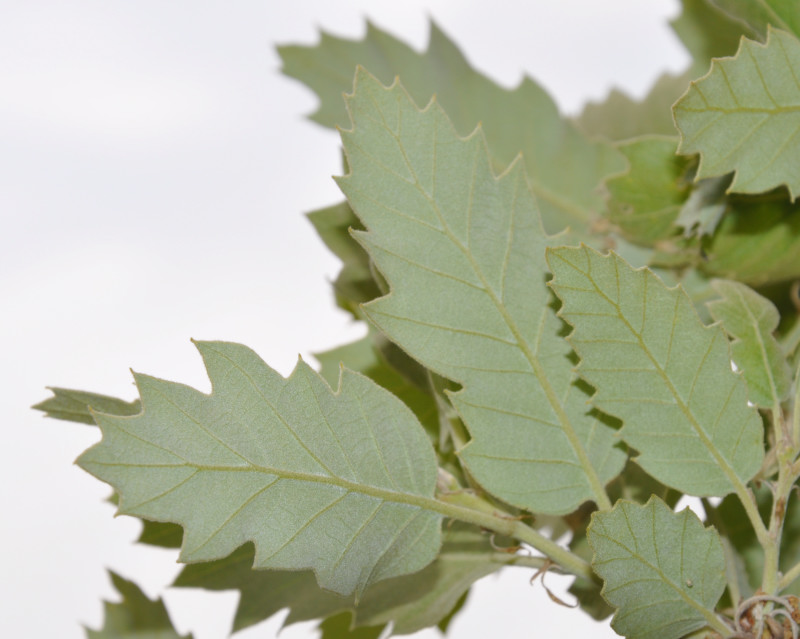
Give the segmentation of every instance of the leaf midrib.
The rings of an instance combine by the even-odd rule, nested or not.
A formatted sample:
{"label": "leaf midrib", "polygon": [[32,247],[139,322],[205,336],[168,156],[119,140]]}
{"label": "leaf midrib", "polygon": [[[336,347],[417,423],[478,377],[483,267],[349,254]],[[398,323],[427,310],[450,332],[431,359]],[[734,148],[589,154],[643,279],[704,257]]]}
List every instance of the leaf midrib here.
{"label": "leaf midrib", "polygon": [[[442,506],[448,506],[434,498],[418,494],[393,490],[364,483],[353,482],[333,475],[329,476],[306,472],[294,471],[275,467],[263,466],[249,462],[250,466],[235,466],[211,465],[188,462],[172,464],[153,464],[92,461],[85,462],[94,466],[112,467],[139,468],[186,468],[201,472],[250,473],[256,472],[284,479],[335,486],[341,488],[350,493],[358,493],[377,498],[383,501],[410,505],[442,514]],[[163,494],[168,494],[171,490]]]}

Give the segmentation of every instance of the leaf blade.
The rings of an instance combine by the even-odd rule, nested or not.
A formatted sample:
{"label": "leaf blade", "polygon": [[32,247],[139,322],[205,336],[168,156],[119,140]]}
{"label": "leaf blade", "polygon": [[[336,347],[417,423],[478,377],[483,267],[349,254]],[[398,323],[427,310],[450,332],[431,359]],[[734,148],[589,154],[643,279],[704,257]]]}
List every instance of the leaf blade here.
{"label": "leaf blade", "polygon": [[636,461],[660,482],[687,493],[700,496],[744,493],[744,484],[758,471],[764,453],[761,421],[756,410],[745,405],[746,393],[743,377],[732,373],[727,339],[719,326],[704,327],[687,296],[679,288],[667,289],[648,268],[635,270],[613,253],[607,256],[584,247],[548,249],[548,262],[554,277],[550,284],[563,303],[559,314],[575,328],[568,339],[581,359],[577,372],[598,390],[592,401],[601,409],[624,420],[620,436],[641,454]]}
{"label": "leaf blade", "polygon": [[360,592],[373,581],[420,569],[434,558],[440,544],[439,514],[430,509],[436,477],[435,459],[427,437],[412,414],[394,397],[362,376],[344,370],[337,395],[302,361],[288,380],[281,377],[247,348],[236,344],[197,342],[212,381],[213,394],[204,395],[188,387],[140,375],[136,378],[145,410],[134,418],[96,414],[104,439],[77,460],[82,467],[118,489],[121,513],[182,524],[184,531],[181,561],[207,561],[225,556],[247,541],[256,543],[255,567],[314,569],[322,586],[341,593]]}
{"label": "leaf blade", "polygon": [[735,172],[729,191],[743,193],[761,193],[785,184],[793,201],[800,187],[800,176],[795,169],[800,163],[800,77],[796,71],[800,66],[800,41],[790,34],[770,28],[765,45],[743,38],[735,57],[714,60],[711,70],[706,76],[691,84],[689,90],[674,106],[675,122],[682,136],[678,152],[684,154],[700,153],[700,161],[697,178],[715,177]]}
{"label": "leaf blade", "polygon": [[594,554],[592,566],[605,582],[602,593],[610,603],[618,608],[610,625],[619,633],[631,639],[676,639],[707,625],[719,630],[722,624],[714,617],[713,610],[725,587],[723,548],[714,528],[706,529],[697,517],[688,508],[676,514],[654,495],[645,505],[624,501],[617,502],[612,511],[594,513],[587,535]]}
{"label": "leaf blade", "polygon": [[748,386],[750,401],[763,408],[775,408],[787,397],[791,386],[791,370],[774,336],[780,320],[779,312],[773,303],[738,281],[714,280],[711,285],[722,298],[708,303],[712,317],[723,324],[723,328],[735,339],[732,344],[733,360],[742,371]]}
{"label": "leaf blade", "polygon": [[495,178],[479,134],[460,139],[435,102],[420,111],[398,83],[387,89],[365,71],[358,71],[355,94],[348,98],[354,129],[341,133],[351,173],[337,181],[369,232],[356,234],[390,284],[390,294],[363,307],[365,314],[389,337],[428,368],[466,387],[451,398],[474,439],[460,452],[475,478],[488,490],[513,505],[553,514],[570,512],[586,499],[606,500],[602,486],[620,471],[626,455],[615,448],[614,429],[587,412],[585,393],[576,386],[567,344],[557,336],[562,328],[549,304],[543,251],[548,242],[520,165],[515,163],[501,178]]}

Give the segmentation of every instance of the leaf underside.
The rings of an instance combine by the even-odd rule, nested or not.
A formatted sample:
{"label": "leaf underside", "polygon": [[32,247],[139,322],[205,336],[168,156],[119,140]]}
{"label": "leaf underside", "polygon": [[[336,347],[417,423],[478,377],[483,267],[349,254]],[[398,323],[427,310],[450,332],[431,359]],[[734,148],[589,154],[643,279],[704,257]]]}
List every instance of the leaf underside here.
{"label": "leaf underside", "polygon": [[575,248],[562,247],[548,250],[548,259],[554,278],[550,284],[563,303],[560,314],[575,329],[568,338],[581,360],[577,372],[597,389],[593,404],[624,421],[620,436],[641,454],[636,461],[660,482],[689,494],[700,496],[724,495],[744,485],[759,470],[763,456],[762,422],[756,409],[746,405],[747,393],[743,377],[731,371],[731,357],[727,339],[720,326],[703,326],[688,297],[680,288],[669,289],[648,269],[635,270],[615,254],[604,256],[587,247]]}
{"label": "leaf underside", "polygon": [[504,89],[473,69],[452,41],[432,21],[428,51],[421,54],[368,22],[366,37],[361,41],[344,40],[323,33],[317,47],[287,46],[279,48],[284,73],[300,80],[317,93],[321,103],[312,120],[329,127],[348,127],[349,119],[341,96],[352,89],[351,81],[357,65],[362,66],[387,86],[398,77],[416,104],[425,105],[434,95],[460,135],[468,135],[481,122],[495,170],[502,170],[512,163],[519,153],[523,154],[530,184],[538,199],[545,228],[550,232],[559,232],[569,225],[579,230],[601,210],[602,200],[596,189],[605,176],[625,169],[623,160],[608,143],[588,139],[569,122],[561,117],[554,102],[541,87],[527,77],[515,90]]}
{"label": "leaf underside", "polygon": [[440,546],[440,516],[430,509],[436,477],[436,463],[430,442],[414,416],[399,400],[364,377],[344,369],[336,395],[303,361],[286,380],[244,346],[220,342],[197,343],[212,382],[213,393],[208,396],[188,387],[136,374],[144,412],[132,417],[95,414],[104,439],[77,460],[83,468],[114,487],[120,495],[120,512],[152,520],[179,523],[185,530],[180,560],[186,562],[207,561],[224,557],[249,540],[255,544],[255,568],[314,569],[321,586],[342,594],[362,591],[369,583],[421,569],[433,559]]}
{"label": "leaf underside", "polygon": [[714,319],[721,322],[726,332],[736,339],[732,344],[733,361],[742,372],[747,383],[749,400],[763,408],[777,407],[788,395],[791,385],[791,371],[773,335],[780,321],[779,313],[774,304],[745,285],[734,281],[716,280],[711,285],[722,298],[709,303],[709,309]]}
{"label": "leaf underside", "polygon": [[681,134],[680,154],[701,154],[697,178],[713,177],[735,172],[729,191],[743,193],[761,193],[785,184],[793,200],[800,189],[800,48],[800,41],[789,33],[770,29],[765,45],[744,38],[735,57],[714,60],[710,73],[691,85],[688,92],[674,107],[675,122]]}
{"label": "leaf underside", "polygon": [[705,626],[725,587],[724,558],[719,536],[713,528],[707,529],[690,509],[675,513],[654,495],[645,505],[624,501],[618,502],[611,511],[594,513],[588,532],[588,540],[594,552],[592,567],[605,582],[602,595],[618,609],[611,623],[615,630],[629,639],[676,639]]}
{"label": "leaf underside", "polygon": [[588,410],[586,393],[576,385],[568,345],[558,336],[562,325],[549,305],[543,249],[551,242],[543,230],[520,164],[513,165],[500,179],[494,178],[480,133],[460,139],[435,101],[421,112],[399,84],[387,89],[364,70],[358,71],[355,94],[347,99],[355,128],[341,133],[351,173],[338,182],[369,232],[355,234],[391,285],[391,294],[363,307],[366,316],[396,343],[431,370],[463,385],[463,390],[450,396],[473,439],[460,453],[472,474],[487,490],[511,504],[542,513],[559,514],[572,511],[582,502],[593,497],[624,465],[625,453],[615,448],[615,430]]}

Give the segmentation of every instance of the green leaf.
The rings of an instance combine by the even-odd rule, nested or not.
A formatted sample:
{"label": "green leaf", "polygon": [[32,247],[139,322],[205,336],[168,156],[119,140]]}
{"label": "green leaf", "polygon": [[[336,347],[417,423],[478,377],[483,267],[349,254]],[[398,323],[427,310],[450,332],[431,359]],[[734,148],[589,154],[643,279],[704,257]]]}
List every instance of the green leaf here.
{"label": "green leaf", "polygon": [[212,383],[213,393],[208,396],[188,387],[136,374],[144,411],[135,417],[96,415],[104,439],[79,457],[80,466],[115,487],[120,496],[120,512],[148,519],[178,523],[185,529],[180,561],[207,561],[224,557],[248,540],[255,543],[255,568],[314,569],[321,586],[343,594],[362,591],[369,583],[421,569],[435,557],[440,543],[440,515],[431,510],[437,467],[429,440],[411,412],[396,398],[363,376],[344,370],[336,395],[317,374],[301,361],[288,379],[282,378],[246,347],[222,342],[197,343]]}
{"label": "green leaf", "polygon": [[608,218],[619,230],[623,237],[633,242],[650,246],[675,234],[676,230],[674,223],[688,194],[689,184],[685,178],[689,163],[686,159],[676,156],[677,139],[649,136],[618,145],[618,147],[630,164],[626,172],[607,180],[606,185],[609,195],[608,204]]}
{"label": "green leaf", "polygon": [[387,89],[365,71],[359,69],[354,96],[347,99],[355,128],[341,134],[352,173],[338,182],[369,232],[355,234],[391,285],[391,294],[363,307],[366,316],[393,341],[433,371],[463,385],[463,390],[450,396],[473,439],[460,453],[473,476],[486,490],[510,504],[542,513],[567,514],[587,499],[605,500],[603,485],[620,471],[626,455],[615,447],[615,430],[587,409],[587,394],[576,385],[568,345],[558,337],[563,327],[550,307],[543,251],[548,242],[520,165],[515,163],[500,179],[494,178],[480,133],[460,139],[436,102],[421,112],[398,83]]}
{"label": "green leaf", "polygon": [[379,582],[366,589],[357,605],[352,597],[345,598],[320,589],[309,571],[252,571],[253,550],[251,545],[244,546],[225,559],[185,567],[173,585],[180,587],[198,587],[213,590],[239,589],[241,595],[234,622],[234,631],[262,622],[284,608],[290,608],[284,625],[317,618],[324,618],[344,611],[353,612],[355,626],[379,626],[393,621],[395,634],[409,634],[437,624],[446,618],[474,582],[514,561],[513,555],[494,552],[488,537],[463,524],[455,523],[445,531],[442,549],[436,560],[420,572]]}
{"label": "green leaf", "polygon": [[353,239],[349,232],[351,228],[357,229],[363,228],[347,203],[342,203],[308,213],[307,216],[325,244],[344,264],[333,285],[338,305],[360,319],[358,305],[381,296],[381,291],[375,280],[368,255]]}
{"label": "green leaf", "polygon": [[693,63],[689,71],[693,78],[706,73],[713,58],[733,55],[736,51],[742,35],[753,38],[755,34],[743,23],[731,17],[714,5],[713,0],[682,0],[682,14],[671,22],[671,26],[692,56]]}
{"label": "green leaf", "polygon": [[697,496],[724,495],[732,491],[743,492],[745,483],[757,473],[764,455],[762,425],[757,409],[747,406],[744,378],[731,370],[728,338],[719,326],[704,327],[686,294],[679,288],[669,289],[647,268],[635,270],[615,254],[604,256],[589,248],[564,248],[548,249],[548,261],[554,277],[550,284],[563,303],[559,314],[575,329],[568,339],[581,360],[577,372],[598,390],[592,401],[600,409],[623,420],[620,436],[641,454],[636,461],[659,481],[683,492]]}
{"label": "green leaf", "polygon": [[[99,632],[86,628],[88,639],[181,639],[173,626],[161,598],[155,601],[149,600],[136,584],[125,579],[110,570],[109,572],[113,585],[123,598],[121,603],[104,603],[105,619],[104,626]],[[191,639],[192,635],[184,635],[183,639]]]}
{"label": "green leaf", "polygon": [[794,0],[711,0],[712,4],[734,19],[738,20],[746,25],[763,40],[767,37],[768,25],[792,32],[796,35],[800,35],[800,3]]}
{"label": "green leaf", "polygon": [[740,281],[751,286],[759,286],[792,280],[800,277],[800,260],[796,259],[800,252],[800,202],[790,203],[783,192],[773,192],[763,196],[737,196],[728,198],[729,207],[713,236],[704,247],[707,259],[701,266],[702,270],[712,276]]}
{"label": "green leaf", "polygon": [[677,226],[684,228],[683,237],[701,237],[713,235],[728,207],[728,203],[725,198],[725,194],[730,184],[731,176],[724,176],[716,178],[710,178],[699,181],[683,205],[675,222]]}
{"label": "green leaf", "polygon": [[709,303],[709,309],[714,319],[721,322],[726,332],[734,338],[732,345],[733,360],[744,375],[748,388],[748,399],[762,408],[776,408],[788,395],[791,385],[791,370],[773,334],[779,325],[780,315],[774,304],[745,285],[734,281],[714,280],[711,285],[722,298]]}
{"label": "green leaf", "polygon": [[142,520],[143,529],[136,542],[165,548],[180,548],[183,540],[183,529],[178,524]]}
{"label": "green leaf", "polygon": [[770,30],[765,45],[744,38],[735,57],[715,60],[709,73],[691,85],[687,93],[674,107],[675,122],[681,134],[680,154],[701,154],[697,178],[713,177],[735,172],[729,191],[743,193],[761,193],[786,184],[793,201],[800,187],[800,92],[800,40],[784,31]]}
{"label": "green leaf", "polygon": [[643,100],[637,101],[621,91],[613,89],[602,103],[589,102],[574,122],[588,136],[599,136],[612,141],[621,141],[645,135],[655,135],[674,136],[676,132],[671,113],[671,107],[686,90],[693,76],[688,73],[677,75],[665,73],[656,82]]}
{"label": "green leaf", "polygon": [[719,631],[722,624],[716,620],[713,610],[725,587],[724,562],[723,552],[719,537],[713,528],[706,528],[690,509],[675,513],[654,495],[645,505],[624,501],[617,502],[612,511],[594,513],[588,532],[589,542],[594,552],[593,568],[605,582],[603,594],[610,603],[619,609],[610,623],[616,632],[630,639],[675,639],[708,625]]}
{"label": "green leaf", "polygon": [[569,223],[580,230],[600,212],[603,203],[596,189],[605,176],[623,170],[624,162],[608,143],[589,141],[568,121],[560,117],[556,105],[543,89],[526,77],[514,91],[504,89],[473,69],[450,39],[432,22],[428,50],[422,55],[368,22],[366,37],[361,41],[344,40],[323,33],[317,47],[287,46],[279,48],[284,73],[305,83],[320,96],[320,107],[311,119],[328,127],[347,127],[350,123],[341,94],[352,89],[352,77],[357,65],[363,66],[387,86],[398,76],[416,104],[426,105],[433,96],[449,116],[457,132],[465,136],[481,124],[496,170],[505,169],[522,151],[532,188],[538,199],[545,227],[550,232],[562,231]]}
{"label": "green leaf", "polygon": [[138,400],[130,402],[104,395],[68,389],[49,387],[54,396],[36,404],[32,408],[45,412],[47,417],[69,421],[94,425],[95,421],[90,408],[98,412],[120,415],[134,415],[140,412],[140,404]]}

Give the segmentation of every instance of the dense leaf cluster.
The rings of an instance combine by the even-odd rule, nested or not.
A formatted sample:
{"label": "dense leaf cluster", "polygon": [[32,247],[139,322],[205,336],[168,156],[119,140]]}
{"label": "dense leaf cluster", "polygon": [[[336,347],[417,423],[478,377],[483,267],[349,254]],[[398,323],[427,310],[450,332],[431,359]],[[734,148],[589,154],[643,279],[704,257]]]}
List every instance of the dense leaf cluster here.
{"label": "dense leaf cluster", "polygon": [[[663,77],[640,103],[617,91],[569,121],[532,79],[506,91],[473,69],[444,33],[432,24],[429,49],[420,54],[372,25],[361,42],[324,35],[317,47],[282,46],[284,72],[311,87],[321,100],[313,121],[340,129],[346,167],[338,183],[347,201],[309,214],[322,239],[344,262],[334,286],[337,303],[371,328],[367,337],[319,356],[319,374],[302,362],[286,380],[244,346],[219,342],[197,343],[213,386],[211,394],[137,374],[140,399],[133,403],[62,388],[36,407],[57,418],[99,425],[103,439],[78,459],[83,468],[115,488],[120,512],[143,519],[142,543],[178,548],[186,566],[174,585],[241,591],[234,629],[242,629],[289,607],[286,623],[320,618],[322,637],[373,637],[447,626],[477,579],[507,566],[574,574],[573,593],[582,609],[633,639],[697,636],[774,638],[800,636],[800,513],[794,488],[800,474],[800,296],[800,15],[800,4],[783,0],[685,0],[675,30],[694,58],[685,75]],[[107,607],[106,628],[89,636],[176,636],[161,603],[148,601],[133,584],[113,576],[125,600]],[[702,498],[706,520],[673,506],[683,494]]]}

